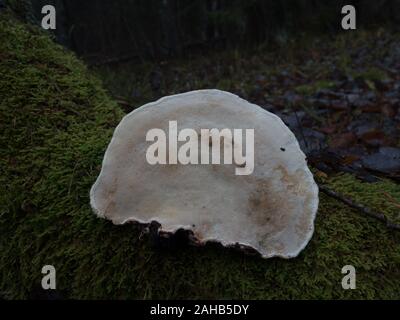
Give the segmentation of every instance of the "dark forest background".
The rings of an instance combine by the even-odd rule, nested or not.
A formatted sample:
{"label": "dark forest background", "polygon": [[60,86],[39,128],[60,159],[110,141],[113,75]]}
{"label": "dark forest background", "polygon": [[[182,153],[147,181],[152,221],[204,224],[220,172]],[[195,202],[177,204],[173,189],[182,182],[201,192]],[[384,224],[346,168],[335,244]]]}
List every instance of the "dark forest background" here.
{"label": "dark forest background", "polygon": [[400,25],[400,0],[366,0],[350,1],[332,0],[328,1],[306,0],[281,0],[277,1],[259,0],[120,0],[109,1],[89,0],[7,0],[33,22],[39,23],[41,19],[41,7],[46,4],[53,4],[57,10],[57,29],[56,34],[58,41],[72,49],[80,55],[90,60],[101,61],[105,59],[139,58],[143,59],[182,55],[189,51],[242,46],[251,46],[271,41],[284,41],[289,37],[295,35],[322,33],[334,34],[340,31],[341,9],[346,4],[353,4],[357,10],[357,28],[369,28],[388,25],[394,27]]}

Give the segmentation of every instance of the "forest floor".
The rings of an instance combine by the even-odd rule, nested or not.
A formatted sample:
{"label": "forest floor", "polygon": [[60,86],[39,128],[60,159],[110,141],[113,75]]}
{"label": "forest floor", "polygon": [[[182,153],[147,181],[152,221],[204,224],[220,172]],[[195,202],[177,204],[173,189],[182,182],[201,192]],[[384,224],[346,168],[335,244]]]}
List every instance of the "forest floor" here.
{"label": "forest floor", "polygon": [[[382,31],[344,35],[329,41],[321,39],[300,44],[291,42],[275,48],[264,47],[244,54],[234,51],[158,63],[127,64],[90,70],[71,53],[57,45],[42,31],[22,24],[6,14],[0,14],[0,291],[0,298],[159,299],[235,298],[241,299],[400,299],[400,232],[321,192],[314,234],[310,242],[297,258],[288,260],[276,258],[266,260],[212,244],[200,248],[183,245],[154,246],[147,235],[142,236],[140,227],[132,224],[117,226],[94,215],[89,205],[89,190],[99,174],[104,153],[115,127],[124,114],[145,103],[165,95],[202,88],[217,88],[233,92],[281,116],[297,135],[307,156],[318,183],[372,210],[383,212],[392,222],[398,222],[400,197],[398,152],[399,148],[399,105],[400,35]],[[52,264],[57,269],[57,292],[49,297],[40,288],[42,266]],[[341,285],[344,265],[354,265],[357,273],[357,290],[344,290]]]}
{"label": "forest floor", "polygon": [[280,116],[296,135],[304,152],[308,155],[311,163],[326,173],[341,171],[355,173],[359,177],[373,182],[375,178],[370,173],[400,180],[400,35],[379,31],[367,31],[347,32],[334,38],[318,38],[294,39],[280,44],[262,46],[250,51],[233,50],[153,63],[123,63],[118,65],[94,68],[96,72],[103,80],[105,85],[126,113],[143,104],[155,100],[163,96],[193,90],[214,88],[232,92]]}

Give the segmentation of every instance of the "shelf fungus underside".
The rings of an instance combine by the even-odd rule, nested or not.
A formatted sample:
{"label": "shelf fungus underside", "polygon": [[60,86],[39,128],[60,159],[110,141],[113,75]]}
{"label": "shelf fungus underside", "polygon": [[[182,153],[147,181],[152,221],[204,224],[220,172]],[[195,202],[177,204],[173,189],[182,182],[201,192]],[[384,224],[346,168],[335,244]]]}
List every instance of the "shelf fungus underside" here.
{"label": "shelf fungus underside", "polygon": [[[230,93],[217,90],[200,90],[166,97],[138,108],[124,117],[116,129],[104,157],[100,174],[90,192],[91,205],[96,215],[110,220],[115,224],[122,224],[132,221],[143,223],[158,222],[162,232],[174,233],[179,229],[191,230],[198,242],[216,241],[228,246],[237,244],[255,249],[265,258],[277,256],[285,258],[296,257],[307,244],[314,232],[314,221],[318,206],[318,188],[308,167],[305,158],[294,135],[279,117]],[[220,151],[221,163],[175,164],[168,163],[172,155],[168,153],[171,142],[167,140],[167,164],[151,164],[146,157],[149,148],[154,142],[146,141],[146,134],[155,127],[164,131],[167,139],[173,137],[170,131],[171,120],[176,123],[179,130],[190,128],[198,133],[199,159],[204,147],[209,149],[211,159],[213,152]],[[211,148],[215,140],[210,136],[207,140],[200,137],[202,129],[243,129],[243,154],[252,149],[245,136],[246,129],[254,129],[254,168],[250,174],[235,174],[235,170],[244,164],[224,162],[224,149]],[[232,139],[233,150],[238,147],[234,136],[222,135],[221,147],[226,139]],[[186,143],[178,139],[177,149]]]}

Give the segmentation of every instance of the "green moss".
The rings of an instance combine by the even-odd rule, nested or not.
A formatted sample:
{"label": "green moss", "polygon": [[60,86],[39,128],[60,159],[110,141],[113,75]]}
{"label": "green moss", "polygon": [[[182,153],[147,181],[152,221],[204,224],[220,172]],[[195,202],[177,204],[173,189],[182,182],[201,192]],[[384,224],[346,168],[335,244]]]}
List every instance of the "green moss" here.
{"label": "green moss", "polygon": [[[379,298],[400,299],[400,234],[389,230],[381,223],[349,209],[344,205],[322,194],[313,239],[299,257],[290,260],[276,259],[264,260],[215,246],[207,246],[203,248],[153,249],[146,237],[139,241],[139,229],[133,225],[117,226],[95,217],[89,206],[89,190],[99,172],[103,155],[112,133],[123,113],[108,97],[97,80],[91,76],[83,64],[71,54],[55,44],[39,31],[30,30],[5,16],[0,16],[0,158],[1,164],[0,189],[0,295],[5,298],[25,298],[30,296],[32,289],[40,284],[42,266],[49,263],[56,267],[58,289],[68,298],[245,298],[250,299],[307,298]],[[395,213],[394,207],[384,201],[378,191],[385,190],[399,202],[399,186],[387,181],[372,185],[362,183],[349,176],[339,176],[323,182],[363,203],[383,210],[391,215]],[[357,289],[346,291],[341,288],[341,268],[348,264],[355,265],[357,272]]]}
{"label": "green moss", "polygon": [[315,93],[320,90],[325,89],[333,88],[335,86],[334,82],[326,80],[319,80],[321,81],[317,81],[313,84],[301,85],[295,88],[295,91],[300,94],[307,95],[311,95]]}
{"label": "green moss", "polygon": [[353,77],[356,78],[360,78],[365,80],[366,81],[376,82],[379,81],[384,81],[388,79],[387,73],[383,70],[375,67],[371,67],[366,70],[362,72],[354,73],[353,72]]}
{"label": "green moss", "polygon": [[366,206],[378,212],[383,211],[389,220],[400,225],[400,212],[399,208],[400,200],[400,187],[390,181],[384,180],[379,183],[359,183],[357,179],[354,176],[346,174],[328,180],[331,188],[332,188],[337,192],[342,194],[358,203]]}

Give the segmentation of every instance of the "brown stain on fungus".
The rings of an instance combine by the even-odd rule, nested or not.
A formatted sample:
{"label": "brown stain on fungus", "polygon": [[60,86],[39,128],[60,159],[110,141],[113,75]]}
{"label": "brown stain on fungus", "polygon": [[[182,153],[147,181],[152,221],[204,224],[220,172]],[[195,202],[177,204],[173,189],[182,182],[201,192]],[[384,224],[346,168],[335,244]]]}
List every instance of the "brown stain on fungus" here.
{"label": "brown stain on fungus", "polygon": [[257,187],[250,195],[248,202],[248,216],[258,225],[262,227],[268,226],[268,229],[274,230],[274,232],[278,232],[283,229],[285,225],[283,217],[285,216],[283,210],[282,203],[282,199],[272,190],[272,185],[269,180],[262,180],[258,179],[256,183],[257,183]]}
{"label": "brown stain on fungus", "polygon": [[[248,201],[248,216],[258,225],[266,228],[275,234],[280,232],[291,222],[288,220],[294,218],[288,213],[291,212],[291,203],[292,199],[297,198],[301,196],[294,186],[299,183],[303,177],[299,177],[296,173],[292,175],[288,173],[287,169],[281,165],[273,170],[281,172],[280,182],[279,185],[285,188],[284,192],[281,190],[276,189],[277,182],[270,179],[256,179],[255,181],[251,181],[252,184],[256,183],[256,187],[250,195]],[[296,232],[306,230],[309,221],[303,221],[302,225],[296,225]],[[311,195],[307,197],[311,200]],[[249,178],[250,181],[255,179]]]}

